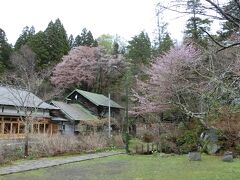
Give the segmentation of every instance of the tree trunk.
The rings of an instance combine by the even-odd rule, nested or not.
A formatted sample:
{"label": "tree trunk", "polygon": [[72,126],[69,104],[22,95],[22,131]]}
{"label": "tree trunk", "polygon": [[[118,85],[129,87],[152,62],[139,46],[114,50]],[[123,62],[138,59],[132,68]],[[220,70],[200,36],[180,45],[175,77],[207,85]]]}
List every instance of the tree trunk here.
{"label": "tree trunk", "polygon": [[25,137],[24,152],[24,157],[28,157],[29,155],[29,150],[28,152],[29,146],[29,122],[27,122],[25,130]]}

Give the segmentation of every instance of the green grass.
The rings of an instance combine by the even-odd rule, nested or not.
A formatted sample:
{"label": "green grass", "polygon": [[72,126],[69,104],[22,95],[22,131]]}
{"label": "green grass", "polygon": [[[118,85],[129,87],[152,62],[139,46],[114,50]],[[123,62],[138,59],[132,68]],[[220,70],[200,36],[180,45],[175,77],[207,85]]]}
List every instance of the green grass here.
{"label": "green grass", "polygon": [[133,179],[138,180],[193,180],[236,180],[240,178],[240,160],[236,159],[231,163],[222,162],[220,157],[202,155],[202,161],[196,162],[188,160],[186,155],[180,156],[161,157],[158,155],[137,155],[133,156],[127,155],[117,155],[109,157],[69,164],[48,168],[9,175],[1,177],[0,179],[29,179],[34,180],[41,179],[56,180],[66,179],[103,180],[129,180]]}

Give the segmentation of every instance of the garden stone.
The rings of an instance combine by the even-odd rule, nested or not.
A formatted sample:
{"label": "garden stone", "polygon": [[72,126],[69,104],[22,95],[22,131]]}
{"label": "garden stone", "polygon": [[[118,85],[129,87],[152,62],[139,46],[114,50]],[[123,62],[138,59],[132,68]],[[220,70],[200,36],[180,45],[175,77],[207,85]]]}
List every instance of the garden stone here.
{"label": "garden stone", "polygon": [[227,152],[224,152],[224,156],[231,155],[233,156],[233,152],[229,151],[225,151]]}
{"label": "garden stone", "polygon": [[210,142],[207,146],[207,152],[210,154],[214,154],[222,147],[218,145],[219,144],[213,143]]}
{"label": "garden stone", "polygon": [[224,154],[223,158],[221,159],[225,162],[232,162],[233,160],[233,153],[230,151],[226,151]]}
{"label": "garden stone", "polygon": [[224,155],[225,156],[221,159],[225,162],[233,162],[233,155]]}
{"label": "garden stone", "polygon": [[200,161],[201,159],[201,154],[198,152],[189,152],[188,155],[189,161]]}
{"label": "garden stone", "polygon": [[218,131],[215,129],[212,128],[206,131],[201,134],[201,137],[203,141],[207,142],[206,149],[209,154],[213,154],[217,153],[217,152],[221,147],[218,142]]}

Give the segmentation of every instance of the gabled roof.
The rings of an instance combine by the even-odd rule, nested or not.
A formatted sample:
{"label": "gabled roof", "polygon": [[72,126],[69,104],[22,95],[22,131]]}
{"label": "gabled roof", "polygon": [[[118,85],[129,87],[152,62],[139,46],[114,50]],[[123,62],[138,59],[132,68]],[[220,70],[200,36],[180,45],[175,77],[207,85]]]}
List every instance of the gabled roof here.
{"label": "gabled roof", "polygon": [[61,109],[61,110],[66,116],[72,120],[86,121],[97,120],[99,119],[95,116],[91,114],[92,113],[80,105],[78,104],[68,104],[64,102],[56,101],[52,101],[52,104]]}
{"label": "gabled roof", "polygon": [[[109,105],[109,101],[108,97],[105,96],[101,94],[94,93],[81,90],[77,89],[74,90],[74,91],[67,96],[67,98],[75,92],[79,93],[81,95],[90,101],[97,106],[103,106],[108,107]],[[118,108],[122,109],[124,108],[112,100],[110,100],[110,106],[114,108]]]}
{"label": "gabled roof", "polygon": [[57,108],[48,104],[32,93],[25,90],[23,90],[11,87],[4,86],[0,86],[0,105],[14,106],[17,107],[25,107],[45,109],[57,109]]}

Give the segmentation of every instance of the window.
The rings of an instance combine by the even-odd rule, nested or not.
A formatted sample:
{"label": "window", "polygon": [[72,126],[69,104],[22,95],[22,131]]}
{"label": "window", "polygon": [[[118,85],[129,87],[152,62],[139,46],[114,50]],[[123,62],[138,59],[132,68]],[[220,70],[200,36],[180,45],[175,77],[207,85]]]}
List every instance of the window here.
{"label": "window", "polygon": [[25,131],[25,125],[21,123],[20,125],[19,132],[19,133],[23,134]]}
{"label": "window", "polygon": [[40,133],[44,133],[44,124],[39,124],[39,131]]}
{"label": "window", "polygon": [[48,133],[49,133],[49,124],[45,124],[45,132]]}
{"label": "window", "polygon": [[38,128],[39,124],[33,124],[33,133],[38,133]]}
{"label": "window", "polygon": [[18,123],[12,123],[12,133],[17,134],[18,132]]}
{"label": "window", "polygon": [[4,134],[9,134],[11,129],[11,123],[4,123]]}

